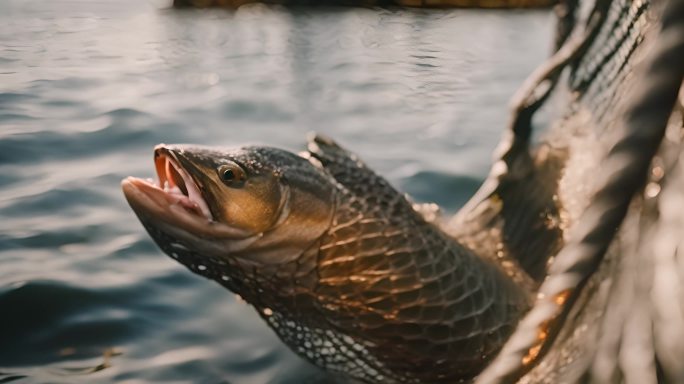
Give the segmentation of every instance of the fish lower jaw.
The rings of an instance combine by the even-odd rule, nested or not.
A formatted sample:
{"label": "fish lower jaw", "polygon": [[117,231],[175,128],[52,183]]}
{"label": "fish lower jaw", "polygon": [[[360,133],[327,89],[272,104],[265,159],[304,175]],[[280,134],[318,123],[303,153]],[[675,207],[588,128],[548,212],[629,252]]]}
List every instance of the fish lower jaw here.
{"label": "fish lower jaw", "polygon": [[[148,208],[155,208],[154,206],[163,210],[165,206],[169,208],[176,206],[182,208],[190,214],[208,221],[213,221],[210,215],[205,214],[198,203],[185,194],[183,194],[177,186],[170,187],[167,181],[162,189],[159,184],[150,179],[144,179],[129,177],[122,181],[122,186],[127,197],[131,197],[135,196],[137,201]],[[141,196],[141,192],[145,198]]]}
{"label": "fish lower jaw", "polygon": [[208,210],[203,210],[199,203],[183,193],[177,186],[170,187],[167,181],[162,190],[168,195],[169,199],[173,200],[173,204],[177,204],[190,212],[203,217],[210,221],[213,220],[211,216],[208,212]]}
{"label": "fish lower jaw", "polygon": [[207,216],[202,208],[192,199],[182,193],[175,192],[171,188],[167,191],[159,187],[156,183],[133,177],[128,177],[121,182],[124,194],[130,205],[136,213],[154,220],[159,220],[194,234],[211,238],[232,239],[245,239],[255,234],[212,220],[211,216]]}

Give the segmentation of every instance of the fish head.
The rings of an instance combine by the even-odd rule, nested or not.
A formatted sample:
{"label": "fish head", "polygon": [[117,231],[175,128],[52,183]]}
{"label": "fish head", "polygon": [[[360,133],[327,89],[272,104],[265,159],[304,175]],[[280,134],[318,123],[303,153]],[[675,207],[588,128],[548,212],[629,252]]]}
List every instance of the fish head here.
{"label": "fish head", "polygon": [[253,270],[268,272],[300,259],[316,242],[330,226],[336,204],[336,190],[328,175],[309,159],[281,149],[259,146],[225,149],[186,145],[161,145],[154,149],[154,163],[157,174],[157,181],[129,177],[123,180],[122,188],[128,202],[153,239],[165,252],[197,273],[219,281],[229,278],[244,279],[244,275]]}

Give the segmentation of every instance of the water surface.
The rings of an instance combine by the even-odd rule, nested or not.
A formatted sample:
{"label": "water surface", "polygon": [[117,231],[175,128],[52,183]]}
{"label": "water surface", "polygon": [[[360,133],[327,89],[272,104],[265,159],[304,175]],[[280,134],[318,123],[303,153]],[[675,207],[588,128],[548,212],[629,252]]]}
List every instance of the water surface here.
{"label": "water surface", "polygon": [[140,383],[297,383],[307,380],[327,381],[318,370],[291,354],[248,306],[217,285],[191,273],[158,251],[126,204],[118,184],[127,175],[153,176],[152,147],[158,143],[187,142],[231,146],[247,143],[262,143],[298,150],[303,148],[307,131],[323,132],[359,154],[368,164],[419,201],[435,201],[452,213],[472,194],[488,171],[492,151],[506,121],[507,101],[524,77],[549,53],[552,18],[548,12],[335,8],[315,9],[249,6],[234,12],[219,10],[172,10],[162,1],[8,0],[0,4],[0,382],[72,383],[115,382]]}

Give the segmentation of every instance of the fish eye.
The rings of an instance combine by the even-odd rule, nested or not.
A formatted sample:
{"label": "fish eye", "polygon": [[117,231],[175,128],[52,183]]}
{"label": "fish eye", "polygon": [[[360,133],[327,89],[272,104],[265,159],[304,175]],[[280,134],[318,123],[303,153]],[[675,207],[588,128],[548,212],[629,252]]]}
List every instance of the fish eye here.
{"label": "fish eye", "polygon": [[232,187],[237,187],[242,185],[246,179],[246,174],[244,170],[238,165],[234,163],[230,162],[219,167],[217,171],[219,177],[225,185]]}

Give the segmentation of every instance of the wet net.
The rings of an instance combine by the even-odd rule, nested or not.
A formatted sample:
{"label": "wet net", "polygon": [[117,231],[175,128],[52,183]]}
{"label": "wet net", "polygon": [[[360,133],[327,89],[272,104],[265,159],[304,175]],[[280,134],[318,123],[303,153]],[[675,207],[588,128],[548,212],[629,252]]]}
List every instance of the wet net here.
{"label": "wet net", "polygon": [[600,0],[585,3],[568,1],[559,5],[558,51],[532,75],[514,99],[510,128],[502,143],[501,159],[510,171],[489,177],[497,182],[515,177],[515,158],[529,147],[535,113],[541,106],[557,106],[548,140],[570,152],[559,190],[567,193],[557,197],[565,209],[564,245],[549,263],[549,271],[540,288],[536,303],[497,357],[479,377],[476,383],[564,383],[585,382],[684,383],[684,258],[681,253],[684,248],[684,158],[681,145],[684,98],[680,92],[684,70],[684,0],[657,1]]}

